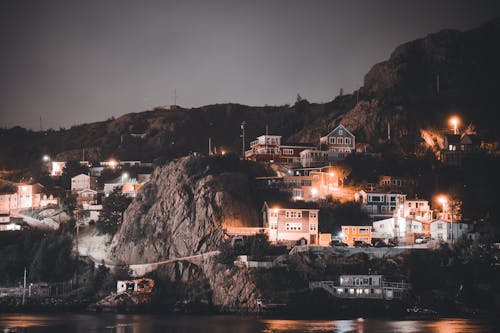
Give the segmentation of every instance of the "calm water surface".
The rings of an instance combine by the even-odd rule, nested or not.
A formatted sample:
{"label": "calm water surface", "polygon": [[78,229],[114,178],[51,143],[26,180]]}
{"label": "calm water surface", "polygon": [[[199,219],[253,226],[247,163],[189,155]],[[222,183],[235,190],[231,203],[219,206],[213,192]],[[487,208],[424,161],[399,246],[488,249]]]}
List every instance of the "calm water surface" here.
{"label": "calm water surface", "polygon": [[485,333],[500,332],[500,328],[493,323],[484,320],[468,319],[441,319],[429,321],[400,321],[373,319],[335,320],[298,320],[232,316],[173,316],[110,314],[0,314],[0,332],[25,332],[29,333],[42,332],[60,333],[70,332],[149,333],[192,333],[196,332],[213,333],[238,333],[263,332],[267,333],[276,332],[282,333],[291,332],[380,333]]}

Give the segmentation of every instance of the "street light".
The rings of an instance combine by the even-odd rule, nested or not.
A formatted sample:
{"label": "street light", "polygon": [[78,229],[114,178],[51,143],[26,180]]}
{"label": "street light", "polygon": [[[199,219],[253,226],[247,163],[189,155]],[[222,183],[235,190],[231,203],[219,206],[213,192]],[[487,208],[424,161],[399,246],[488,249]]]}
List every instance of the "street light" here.
{"label": "street light", "polygon": [[452,126],[453,126],[455,136],[457,133],[458,135],[458,125],[460,121],[458,117],[455,116],[449,119],[451,120],[449,121]]}
{"label": "street light", "polygon": [[42,159],[44,162],[49,162],[50,160],[50,156],[48,155],[44,155]]}
{"label": "street light", "polygon": [[445,207],[448,201],[446,197],[443,196],[439,196],[441,197],[438,197],[437,201],[442,204],[442,217],[444,221]]}

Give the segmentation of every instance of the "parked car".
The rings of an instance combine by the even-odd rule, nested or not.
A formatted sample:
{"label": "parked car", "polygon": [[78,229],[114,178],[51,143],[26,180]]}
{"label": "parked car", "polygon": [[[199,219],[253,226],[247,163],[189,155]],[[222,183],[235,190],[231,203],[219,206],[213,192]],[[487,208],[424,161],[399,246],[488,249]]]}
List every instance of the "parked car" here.
{"label": "parked car", "polygon": [[354,247],[360,247],[365,248],[372,247],[372,245],[366,242],[362,241],[354,241]]}
{"label": "parked car", "polygon": [[331,246],[336,247],[348,247],[348,244],[345,243],[339,240],[332,240],[330,244]]}
{"label": "parked car", "polygon": [[429,239],[428,237],[418,237],[420,238],[416,238],[415,241],[416,244],[423,244],[428,243]]}
{"label": "parked car", "polygon": [[373,246],[377,248],[385,247],[389,247],[389,246],[386,242],[382,240],[378,240],[373,243]]}

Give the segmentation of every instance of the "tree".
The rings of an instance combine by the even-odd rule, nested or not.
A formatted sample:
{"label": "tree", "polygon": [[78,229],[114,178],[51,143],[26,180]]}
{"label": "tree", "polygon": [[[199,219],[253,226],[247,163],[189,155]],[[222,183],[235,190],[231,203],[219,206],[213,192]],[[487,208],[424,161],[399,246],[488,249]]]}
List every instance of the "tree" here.
{"label": "tree", "polygon": [[71,237],[52,234],[44,238],[41,242],[37,250],[34,258],[30,266],[31,278],[36,281],[40,281],[55,282],[68,280],[73,274],[76,263],[72,255],[72,241]]}
{"label": "tree", "polygon": [[336,174],[343,187],[345,179],[350,175],[352,171],[351,168],[346,165],[339,165],[333,169]]}
{"label": "tree", "polygon": [[115,188],[110,194],[104,201],[102,210],[99,216],[99,219],[97,225],[99,230],[104,233],[115,234],[123,220],[123,214],[129,205],[131,201],[131,199],[121,192],[120,188]]}

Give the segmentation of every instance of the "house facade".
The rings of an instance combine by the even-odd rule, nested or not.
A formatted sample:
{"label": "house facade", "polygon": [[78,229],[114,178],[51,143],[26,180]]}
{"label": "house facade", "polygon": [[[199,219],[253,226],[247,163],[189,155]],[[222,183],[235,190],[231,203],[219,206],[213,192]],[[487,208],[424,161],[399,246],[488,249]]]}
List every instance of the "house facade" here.
{"label": "house facade", "polygon": [[355,136],[348,130],[344,126],[340,124],[328,134],[320,138],[320,144],[325,147],[329,151],[341,153],[345,153],[349,154],[355,151]]}
{"label": "house facade", "polygon": [[308,244],[314,245],[319,243],[318,232],[319,227],[318,220],[319,210],[316,205],[309,203],[289,203],[281,202],[271,203],[265,202],[262,209],[263,217],[263,227],[268,229],[269,240],[274,243],[284,243],[291,244],[302,241]]}
{"label": "house facade", "polygon": [[415,199],[411,200],[405,200],[403,204],[403,217],[412,219],[417,220],[423,222],[430,223],[433,218],[433,212],[427,200],[419,199]]}
{"label": "house facade", "polygon": [[77,192],[84,189],[88,189],[97,190],[98,183],[97,182],[97,178],[84,174],[80,174],[76,176],[71,178],[71,189],[73,192]]}
{"label": "house facade", "polygon": [[313,149],[315,146],[308,144],[282,144],[281,140],[281,136],[273,135],[262,135],[250,143],[250,149],[245,152],[245,158],[256,161],[292,164],[296,164],[300,163],[300,152],[306,149]]}
{"label": "house facade", "polygon": [[323,166],[327,164],[345,159],[350,153],[346,152],[332,151],[313,149],[306,149],[300,152],[300,164],[305,168]]}
{"label": "house facade", "polygon": [[372,236],[372,226],[346,226],[342,225],[341,227],[342,237],[342,241],[352,247],[354,246],[355,241],[362,241],[366,243],[371,244]]}
{"label": "house facade", "polygon": [[10,211],[15,210],[18,208],[18,197],[17,192],[12,192],[14,193],[1,193],[0,196],[0,213],[10,213]]}
{"label": "house facade", "polygon": [[366,190],[362,190],[354,194],[354,199],[361,204],[361,209],[367,213],[371,218],[376,219],[390,218],[394,215],[399,207],[404,204],[406,198],[406,194],[391,192],[385,192],[374,190],[375,191]]}
{"label": "house facade", "polygon": [[473,231],[473,225],[465,223],[459,222],[453,222],[440,220],[436,220],[430,223],[430,233],[432,239],[444,242],[454,242],[460,239],[468,234],[468,233]]}
{"label": "house facade", "polygon": [[441,152],[441,163],[452,166],[461,166],[464,157],[474,154],[480,153],[482,151],[481,146],[481,141],[477,135],[473,134],[466,134],[462,135],[456,134],[448,134],[444,136],[444,146]]}
{"label": "house facade", "polygon": [[387,239],[397,239],[401,242],[408,243],[413,243],[416,236],[424,233],[423,223],[419,221],[408,218],[397,217],[390,218],[373,222],[373,233],[377,235],[377,238]]}
{"label": "house facade", "polygon": [[292,196],[292,200],[307,201],[315,201],[319,199],[323,199],[332,194],[339,188],[339,180],[338,176],[331,167],[319,167],[317,168],[306,168],[290,170],[290,172],[283,177],[283,186],[291,192]]}
{"label": "house facade", "polygon": [[397,300],[406,297],[410,289],[410,284],[403,282],[387,282],[382,275],[340,275],[338,283],[331,281],[313,281],[309,283],[309,289],[315,289],[320,288],[325,290],[334,296],[339,298],[364,299],[372,299]]}

